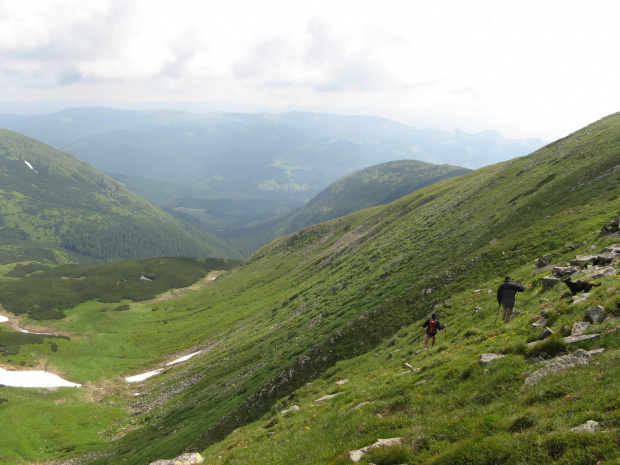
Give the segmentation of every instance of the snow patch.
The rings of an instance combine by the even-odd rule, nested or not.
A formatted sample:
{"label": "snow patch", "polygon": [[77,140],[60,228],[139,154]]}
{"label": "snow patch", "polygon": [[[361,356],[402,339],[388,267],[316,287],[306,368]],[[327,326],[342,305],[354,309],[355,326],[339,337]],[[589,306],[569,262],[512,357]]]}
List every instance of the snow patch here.
{"label": "snow patch", "polygon": [[158,369],[156,370],[138,375],[127,377],[124,379],[129,383],[142,381],[146,379],[156,375],[162,372],[164,370],[162,369]]}
{"label": "snow patch", "polygon": [[24,159],[25,164],[32,170],[36,173],[38,174],[38,173],[33,167],[31,163],[25,160]]}
{"label": "snow patch", "polygon": [[186,361],[198,354],[202,352],[203,351],[197,351],[197,352],[181,357],[173,361],[166,364],[167,366],[172,365]]}
{"label": "snow patch", "polygon": [[0,385],[15,387],[36,388],[72,387],[80,387],[81,385],[67,381],[54,374],[43,371],[10,371],[0,368]]}

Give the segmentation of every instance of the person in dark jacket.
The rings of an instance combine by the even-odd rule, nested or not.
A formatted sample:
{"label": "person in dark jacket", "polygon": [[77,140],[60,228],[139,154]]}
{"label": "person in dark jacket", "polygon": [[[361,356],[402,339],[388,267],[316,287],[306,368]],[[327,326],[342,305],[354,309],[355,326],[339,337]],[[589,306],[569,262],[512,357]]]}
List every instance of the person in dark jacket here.
{"label": "person in dark jacket", "polygon": [[503,319],[504,323],[508,323],[510,321],[516,301],[516,293],[525,291],[523,286],[512,281],[510,277],[506,275],[504,282],[499,287],[497,291],[497,298],[498,304],[503,306],[504,313],[503,314]]}
{"label": "person in dark jacket", "polygon": [[446,325],[441,325],[437,317],[436,313],[431,314],[431,318],[425,321],[422,326],[426,328],[426,336],[424,342],[424,349],[428,348],[427,347],[428,339],[432,338],[432,346],[436,345],[435,344],[437,332],[446,328]]}

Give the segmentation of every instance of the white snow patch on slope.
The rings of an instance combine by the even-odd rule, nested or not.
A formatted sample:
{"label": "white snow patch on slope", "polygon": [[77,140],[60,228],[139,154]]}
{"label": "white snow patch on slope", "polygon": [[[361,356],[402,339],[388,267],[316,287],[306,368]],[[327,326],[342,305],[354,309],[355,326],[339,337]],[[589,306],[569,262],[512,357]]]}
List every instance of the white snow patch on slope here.
{"label": "white snow patch on slope", "polygon": [[32,170],[36,173],[38,174],[38,173],[33,167],[31,163],[25,160],[24,159],[25,164]]}

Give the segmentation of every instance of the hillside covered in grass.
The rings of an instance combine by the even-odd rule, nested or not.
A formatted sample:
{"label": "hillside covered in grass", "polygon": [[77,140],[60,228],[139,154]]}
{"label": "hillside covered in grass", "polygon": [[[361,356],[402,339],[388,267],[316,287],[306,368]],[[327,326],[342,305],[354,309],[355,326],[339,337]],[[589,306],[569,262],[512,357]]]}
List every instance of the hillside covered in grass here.
{"label": "hillside covered in grass", "polygon": [[109,261],[167,255],[235,257],[235,252],[216,239],[197,229],[191,228],[127,190],[120,184],[71,155],[14,132],[0,129],[0,264],[32,260],[54,263]]}
{"label": "hillside covered in grass", "polygon": [[[533,265],[543,255],[550,265],[564,265],[577,256],[599,252],[620,240],[611,227],[609,235],[601,230],[618,216],[620,189],[620,114],[613,115],[529,155],[439,182],[384,206],[372,208],[310,227],[270,243],[241,265],[199,290],[171,300],[133,303],[126,312],[108,312],[103,303],[91,302],[66,310],[67,319],[37,323],[72,338],[57,341],[57,351],[29,357],[27,364],[45,363],[74,382],[89,381],[84,390],[60,389],[53,394],[7,389],[1,406],[5,419],[27,418],[33,426],[43,405],[52,417],[72,406],[75,422],[65,421],[52,432],[33,428],[32,444],[22,445],[6,427],[0,432],[6,439],[0,457],[8,461],[78,457],[82,464],[143,464],[193,451],[203,454],[207,463],[349,463],[349,453],[383,438],[400,438],[402,445],[374,450],[361,458],[366,463],[490,464],[495,463],[611,463],[618,458],[618,346],[617,313],[619,285],[615,273],[597,278],[601,283],[584,302],[574,302],[562,284],[544,291],[539,280],[553,272]],[[516,305],[521,314],[506,326],[496,320],[495,291],[507,273],[527,288]],[[544,362],[579,350],[606,349],[571,369],[548,376],[535,386],[524,383]],[[600,338],[575,344],[563,340],[566,328],[583,319],[588,308],[598,304],[605,308],[608,317],[588,329]],[[438,346],[420,353],[421,323],[435,310],[449,327],[438,335]],[[128,386],[122,377],[150,370],[177,355],[201,350],[198,355],[139,384]],[[541,329],[532,326],[543,310],[550,312],[548,325],[557,335],[534,346]],[[574,433],[570,430],[592,419],[601,426],[593,436]],[[478,360],[487,352],[505,356],[485,366]],[[54,445],[42,442],[54,436]]]}
{"label": "hillside covered in grass", "polygon": [[368,208],[389,203],[408,194],[447,178],[467,173],[470,169],[449,165],[437,165],[414,160],[398,160],[368,167],[349,174],[334,182],[307,202],[304,206],[276,220],[234,234],[242,243],[248,241],[258,243],[270,242],[274,238],[295,232],[305,227],[337,218]]}

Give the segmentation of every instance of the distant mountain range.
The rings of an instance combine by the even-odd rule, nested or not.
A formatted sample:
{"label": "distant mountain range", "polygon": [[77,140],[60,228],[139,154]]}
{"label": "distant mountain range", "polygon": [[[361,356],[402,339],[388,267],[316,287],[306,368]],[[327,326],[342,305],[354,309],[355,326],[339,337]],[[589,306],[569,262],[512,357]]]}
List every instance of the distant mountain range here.
{"label": "distant mountain range", "polygon": [[235,258],[239,255],[220,240],[182,222],[144,200],[117,182],[68,153],[62,152],[18,133],[0,129],[0,263],[6,263],[33,260],[55,263],[80,262],[104,262],[130,258],[141,258],[165,255]]}
{"label": "distant mountain range", "polygon": [[280,114],[192,113],[173,111],[133,111],[102,108],[76,108],[45,115],[0,115],[0,126],[17,131],[71,153],[109,175],[149,201],[173,214],[190,220],[203,229],[222,238],[247,233],[257,226],[295,211],[332,183],[349,173],[372,166],[396,160],[415,160],[437,164],[448,164],[475,168],[530,153],[546,143],[540,139],[510,140],[491,130],[473,135],[460,131],[448,132],[431,129],[421,130],[379,117],[297,112]]}

